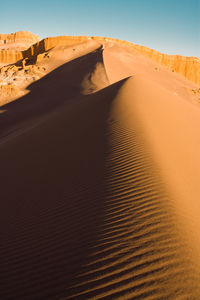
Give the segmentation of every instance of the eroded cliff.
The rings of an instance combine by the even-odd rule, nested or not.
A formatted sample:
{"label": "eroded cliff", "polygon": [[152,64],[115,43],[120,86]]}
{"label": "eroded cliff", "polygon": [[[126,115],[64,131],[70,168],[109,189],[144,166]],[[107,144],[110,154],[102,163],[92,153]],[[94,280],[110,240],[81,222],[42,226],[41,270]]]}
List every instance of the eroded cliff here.
{"label": "eroded cliff", "polygon": [[31,45],[36,43],[40,40],[39,36],[27,31],[19,31],[19,32],[8,34],[0,34],[0,63],[4,64],[13,63],[21,59],[23,59],[23,50],[25,50],[31,46]]}

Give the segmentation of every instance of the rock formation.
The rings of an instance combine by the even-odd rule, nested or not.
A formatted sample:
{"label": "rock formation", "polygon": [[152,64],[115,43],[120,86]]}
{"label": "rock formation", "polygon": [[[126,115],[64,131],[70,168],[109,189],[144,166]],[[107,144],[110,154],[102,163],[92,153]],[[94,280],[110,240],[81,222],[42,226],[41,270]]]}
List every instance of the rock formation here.
{"label": "rock formation", "polygon": [[0,63],[8,64],[9,63],[14,63],[19,60],[23,58],[23,53],[22,51],[27,49],[28,48],[33,44],[34,44],[40,40],[40,37],[37,35],[32,34],[34,33],[23,31],[19,31],[19,32],[8,34],[0,34]]}

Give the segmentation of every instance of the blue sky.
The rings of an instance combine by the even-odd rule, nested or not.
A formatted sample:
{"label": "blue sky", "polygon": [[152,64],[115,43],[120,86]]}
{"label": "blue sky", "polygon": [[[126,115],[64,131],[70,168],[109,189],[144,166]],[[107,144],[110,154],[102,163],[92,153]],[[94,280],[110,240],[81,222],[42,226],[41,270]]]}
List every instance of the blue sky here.
{"label": "blue sky", "polygon": [[22,0],[10,0],[1,2],[0,23],[0,33],[9,33],[21,30],[28,30],[40,35],[43,38],[48,36],[67,35],[78,35],[103,36],[117,38],[130,41],[136,44],[141,44],[168,54],[177,54],[200,57],[200,0],[97,0],[75,0],[71,1],[67,0],[36,0],[32,1]]}

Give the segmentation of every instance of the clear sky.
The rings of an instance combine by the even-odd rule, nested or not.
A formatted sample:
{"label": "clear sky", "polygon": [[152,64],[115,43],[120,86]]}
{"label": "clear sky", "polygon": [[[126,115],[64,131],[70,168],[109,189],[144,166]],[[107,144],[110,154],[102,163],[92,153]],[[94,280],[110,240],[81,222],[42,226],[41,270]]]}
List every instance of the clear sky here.
{"label": "clear sky", "polygon": [[134,43],[147,46],[168,54],[179,54],[200,57],[200,0],[96,0],[34,0],[30,1],[26,0],[10,0],[1,2],[0,21],[0,33],[9,33],[21,30],[27,30],[39,35],[43,38],[48,36],[67,35],[79,35],[100,36],[117,38],[129,41]]}

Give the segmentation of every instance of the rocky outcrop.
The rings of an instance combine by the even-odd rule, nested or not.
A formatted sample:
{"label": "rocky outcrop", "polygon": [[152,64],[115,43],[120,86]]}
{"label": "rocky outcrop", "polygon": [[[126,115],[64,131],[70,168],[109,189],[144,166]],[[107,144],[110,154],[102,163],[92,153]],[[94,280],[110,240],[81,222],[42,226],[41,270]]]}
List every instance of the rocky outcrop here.
{"label": "rocky outcrop", "polygon": [[28,48],[33,44],[34,44],[40,40],[40,37],[37,35],[32,34],[34,33],[24,31],[20,31],[15,33],[9,34],[0,34],[0,63],[8,64],[10,63],[14,63],[19,60],[23,59],[23,53],[22,51]]}
{"label": "rocky outcrop", "polygon": [[23,55],[22,51],[10,50],[0,50],[0,63],[5,64],[9,64],[14,63],[22,59],[23,59]]}

